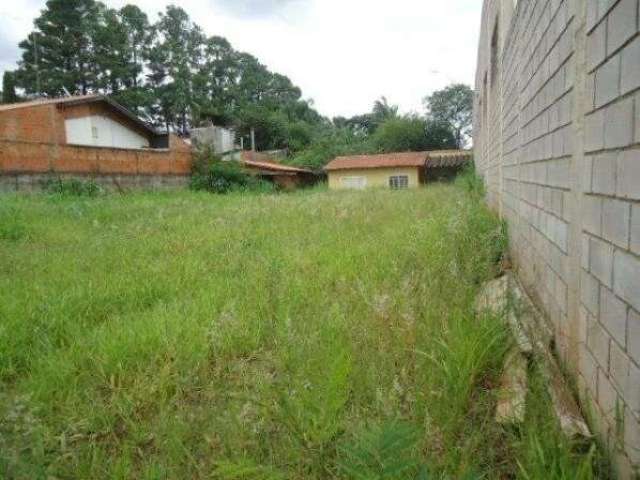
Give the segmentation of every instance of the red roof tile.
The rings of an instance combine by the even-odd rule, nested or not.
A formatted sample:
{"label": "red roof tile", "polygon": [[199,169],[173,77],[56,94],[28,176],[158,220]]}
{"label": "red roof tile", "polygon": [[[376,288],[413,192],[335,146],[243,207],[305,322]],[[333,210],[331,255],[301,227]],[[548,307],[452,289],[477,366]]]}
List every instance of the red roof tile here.
{"label": "red roof tile", "polygon": [[402,153],[394,153],[371,155],[359,155],[338,157],[325,166],[325,170],[330,171],[335,170],[375,168],[396,167],[417,167],[424,166],[427,159],[427,152],[404,152]]}

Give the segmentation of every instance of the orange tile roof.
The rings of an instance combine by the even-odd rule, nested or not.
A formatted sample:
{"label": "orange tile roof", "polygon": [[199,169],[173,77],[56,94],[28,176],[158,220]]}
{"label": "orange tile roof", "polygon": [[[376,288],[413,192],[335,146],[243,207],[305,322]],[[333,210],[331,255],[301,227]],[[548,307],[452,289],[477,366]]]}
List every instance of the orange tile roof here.
{"label": "orange tile roof", "polygon": [[384,168],[401,167],[425,167],[430,168],[456,166],[462,165],[470,160],[472,155],[470,151],[454,150],[441,150],[439,151],[409,152],[368,155],[358,155],[338,157],[325,166],[326,171],[353,169]]}
{"label": "orange tile roof", "polygon": [[325,166],[325,170],[329,171],[336,170],[352,169],[373,168],[398,167],[419,167],[425,165],[427,158],[427,152],[406,152],[402,153],[394,153],[371,155],[358,155],[338,157]]}

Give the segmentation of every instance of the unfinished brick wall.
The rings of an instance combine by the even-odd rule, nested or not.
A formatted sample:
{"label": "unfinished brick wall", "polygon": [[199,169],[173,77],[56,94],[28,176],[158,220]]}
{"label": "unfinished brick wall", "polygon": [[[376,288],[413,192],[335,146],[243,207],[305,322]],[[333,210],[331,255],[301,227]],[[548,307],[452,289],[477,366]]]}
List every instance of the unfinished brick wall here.
{"label": "unfinished brick wall", "polygon": [[3,190],[31,190],[37,188],[40,182],[49,178],[80,176],[91,178],[100,183],[110,185],[114,183],[130,186],[155,186],[187,184],[191,168],[191,147],[174,135],[170,136],[168,149],[144,149],[140,150],[67,145],[64,119],[97,114],[110,117],[145,135],[150,135],[129,119],[115,111],[107,105],[99,102],[66,106],[47,102],[21,108],[0,109],[0,181]]}
{"label": "unfinished brick wall", "polygon": [[[128,186],[161,186],[165,184],[172,186],[179,184],[186,185],[190,176],[192,159],[190,148],[179,139],[173,136],[170,140],[171,149],[157,149],[139,150],[67,145],[63,144],[13,141],[0,141],[0,178],[3,184],[3,190],[19,190],[21,185],[25,190],[33,190],[42,179],[50,178],[79,176],[91,178],[101,183],[112,184],[115,178],[119,178],[118,182]],[[166,183],[162,177],[166,177]]]}
{"label": "unfinished brick wall", "polygon": [[555,334],[557,353],[576,377],[585,410],[592,411],[592,425],[609,449],[622,478],[630,478],[640,465],[640,212],[640,67],[639,0],[485,0],[478,60],[474,122],[475,162],[487,185],[489,203],[509,222],[512,253],[521,279],[546,314]]}
{"label": "unfinished brick wall", "polygon": [[0,110],[0,140],[9,140],[23,142],[54,143],[65,143],[65,132],[64,119],[55,104],[42,104],[44,105],[33,106],[29,108],[23,108],[7,110]]}

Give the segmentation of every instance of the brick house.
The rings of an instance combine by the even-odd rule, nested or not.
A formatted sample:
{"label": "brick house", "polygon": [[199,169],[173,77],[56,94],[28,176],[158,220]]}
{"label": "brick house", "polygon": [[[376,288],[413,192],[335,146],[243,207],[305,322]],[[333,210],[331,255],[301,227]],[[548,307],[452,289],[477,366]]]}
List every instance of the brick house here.
{"label": "brick house", "polygon": [[108,186],[157,186],[186,184],[191,168],[191,148],[176,136],[160,133],[116,102],[102,95],[85,95],[4,105],[0,105],[0,190],[27,190],[37,187],[38,182],[54,177],[89,177]]}

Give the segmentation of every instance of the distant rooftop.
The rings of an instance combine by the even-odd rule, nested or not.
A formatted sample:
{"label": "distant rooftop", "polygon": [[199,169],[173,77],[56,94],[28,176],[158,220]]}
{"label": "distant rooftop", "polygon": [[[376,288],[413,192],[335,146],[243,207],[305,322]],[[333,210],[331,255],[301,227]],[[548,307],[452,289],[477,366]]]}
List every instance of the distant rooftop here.
{"label": "distant rooftop", "polygon": [[56,104],[79,103],[96,101],[107,98],[97,94],[89,94],[87,95],[77,95],[65,97],[49,98],[43,98],[29,101],[7,104],[0,104],[0,111],[6,111],[10,110],[34,107],[43,105]]}
{"label": "distant rooftop", "polygon": [[241,154],[242,163],[247,166],[286,173],[314,173],[310,170],[286,165],[273,161],[272,157],[265,153],[249,151],[243,151]]}
{"label": "distant rooftop", "polygon": [[368,155],[362,155],[344,156],[338,157],[325,166],[325,170],[330,171],[336,170],[381,168],[404,167],[419,167],[426,166],[427,168],[450,167],[459,166],[469,162],[472,156],[472,151],[458,150],[440,150],[438,151],[404,152]]}
{"label": "distant rooftop", "polygon": [[20,109],[37,107],[45,105],[57,105],[64,107],[85,104],[89,103],[104,102],[117,111],[128,118],[142,128],[155,135],[162,135],[152,125],[142,120],[135,114],[114,100],[104,95],[98,94],[88,94],[86,95],[74,95],[65,97],[49,98],[45,98],[23,102],[8,104],[0,104],[0,112],[16,110]]}

